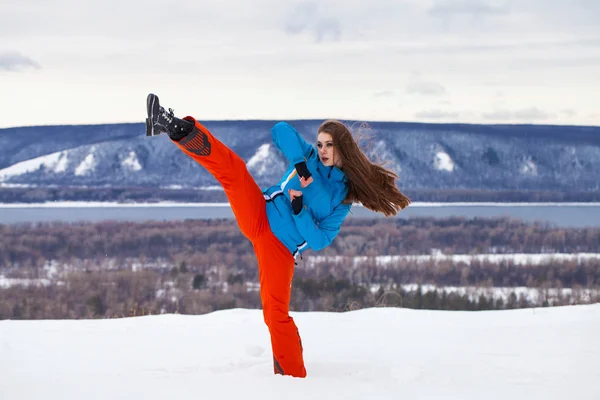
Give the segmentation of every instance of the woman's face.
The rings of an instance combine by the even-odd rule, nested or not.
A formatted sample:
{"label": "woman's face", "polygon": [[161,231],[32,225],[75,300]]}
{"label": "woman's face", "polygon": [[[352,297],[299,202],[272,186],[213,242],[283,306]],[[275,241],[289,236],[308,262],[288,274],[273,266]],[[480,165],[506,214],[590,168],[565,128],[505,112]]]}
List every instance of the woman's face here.
{"label": "woman's face", "polygon": [[317,143],[318,153],[320,161],[326,166],[332,166],[334,165],[340,168],[342,163],[337,150],[334,145],[332,136],[329,134],[324,132],[318,133]]}

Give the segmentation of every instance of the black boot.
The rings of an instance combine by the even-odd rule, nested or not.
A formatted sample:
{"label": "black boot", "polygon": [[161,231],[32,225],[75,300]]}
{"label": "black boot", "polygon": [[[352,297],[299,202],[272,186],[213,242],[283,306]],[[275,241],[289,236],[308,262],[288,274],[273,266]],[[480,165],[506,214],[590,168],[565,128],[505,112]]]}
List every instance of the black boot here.
{"label": "black boot", "polygon": [[180,119],[174,116],[173,110],[171,109],[167,112],[159,103],[159,97],[153,94],[149,94],[147,98],[147,111],[148,117],[146,120],[146,136],[154,136],[163,133],[167,133],[172,140],[179,141],[194,129],[194,123],[190,121]]}

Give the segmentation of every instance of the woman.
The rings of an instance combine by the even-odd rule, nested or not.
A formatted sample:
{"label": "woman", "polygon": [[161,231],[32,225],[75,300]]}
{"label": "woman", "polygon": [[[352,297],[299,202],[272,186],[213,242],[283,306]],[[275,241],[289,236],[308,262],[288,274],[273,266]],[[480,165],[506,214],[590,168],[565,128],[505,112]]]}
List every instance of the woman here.
{"label": "woman", "polygon": [[241,231],[252,243],[258,262],[260,289],[264,320],[270,332],[275,373],[297,377],[306,377],[302,353],[302,344],[296,325],[288,313],[295,258],[309,248],[319,250],[329,245],[337,234],[353,202],[362,203],[366,208],[390,216],[410,205],[410,200],[399,191],[395,184],[396,174],[371,163],[361,151],[350,132],[341,122],[330,120],[323,122],[318,130],[317,149],[308,144],[290,124],[279,122],[271,129],[273,142],[291,163],[279,183],[262,191],[249,173],[243,160],[217,139],[201,124],[192,117],[176,118],[170,108],[168,112],[160,106],[158,96],[149,94],[147,100],[146,135],[152,136],[166,132],[180,149],[208,170],[223,187]]}

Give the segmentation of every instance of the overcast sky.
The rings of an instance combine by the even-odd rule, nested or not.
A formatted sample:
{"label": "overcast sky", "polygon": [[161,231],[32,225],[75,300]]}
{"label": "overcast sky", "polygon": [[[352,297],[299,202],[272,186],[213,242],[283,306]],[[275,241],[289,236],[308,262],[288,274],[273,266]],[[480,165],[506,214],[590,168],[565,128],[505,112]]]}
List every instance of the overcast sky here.
{"label": "overcast sky", "polygon": [[348,121],[397,121],[600,125],[600,0],[343,0],[299,1],[269,0],[159,0],[0,0],[0,127],[59,124],[142,122],[145,117],[145,99],[148,92],[158,93],[163,103],[175,109],[178,115],[192,115],[201,120],[228,119],[270,119],[339,118]]}

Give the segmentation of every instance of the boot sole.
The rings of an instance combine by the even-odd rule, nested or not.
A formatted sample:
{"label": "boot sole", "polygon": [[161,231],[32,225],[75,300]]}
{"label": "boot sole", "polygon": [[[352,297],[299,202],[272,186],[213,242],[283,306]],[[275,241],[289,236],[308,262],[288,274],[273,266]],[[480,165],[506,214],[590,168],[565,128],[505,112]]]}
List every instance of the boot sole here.
{"label": "boot sole", "polygon": [[154,118],[155,112],[157,112],[159,108],[158,98],[159,97],[153,94],[149,94],[147,97],[147,113],[148,117],[146,120],[146,136],[154,136],[159,134],[155,133],[153,124],[152,122]]}

